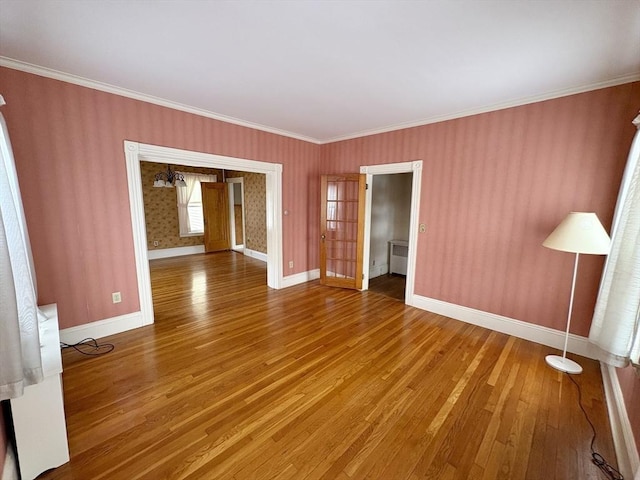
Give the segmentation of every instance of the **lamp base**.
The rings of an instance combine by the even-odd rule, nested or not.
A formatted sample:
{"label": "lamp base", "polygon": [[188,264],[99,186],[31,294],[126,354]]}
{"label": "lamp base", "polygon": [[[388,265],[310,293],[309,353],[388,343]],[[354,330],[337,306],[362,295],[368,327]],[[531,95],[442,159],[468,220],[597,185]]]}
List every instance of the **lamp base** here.
{"label": "lamp base", "polygon": [[557,370],[571,374],[580,374],[583,370],[581,366],[577,363],[567,358],[555,355],[547,355],[545,358],[547,364],[553,368]]}

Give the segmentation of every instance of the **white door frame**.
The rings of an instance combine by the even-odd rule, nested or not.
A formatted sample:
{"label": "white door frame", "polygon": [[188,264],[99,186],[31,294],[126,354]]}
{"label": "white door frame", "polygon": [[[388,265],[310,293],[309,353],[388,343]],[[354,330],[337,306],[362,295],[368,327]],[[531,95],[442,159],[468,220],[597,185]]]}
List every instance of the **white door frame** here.
{"label": "white door frame", "polygon": [[[231,246],[232,250],[240,251],[244,250],[246,234],[245,227],[245,212],[244,177],[233,177],[225,179],[228,184],[229,182],[229,204],[230,226]],[[241,245],[237,245],[235,230],[235,195],[234,184],[240,184],[241,192],[242,222],[243,243]]]}
{"label": "white door frame", "polygon": [[154,323],[154,318],[147,245],[146,229],[140,167],[140,161],[146,161],[189,166],[214,168],[266,174],[267,263],[267,283],[270,288],[278,289],[282,287],[283,274],[282,261],[282,164],[270,163],[151,145],[125,140],[124,144],[134,249],[142,326]]}
{"label": "white door frame", "polygon": [[381,175],[401,173],[412,173],[412,183],[410,220],[405,297],[405,304],[411,305],[414,293],[415,283],[416,252],[417,248],[421,183],[422,177],[422,159],[416,161],[360,167],[360,173],[366,174],[366,180],[369,187],[366,191],[365,200],[365,212],[363,266],[363,281],[362,290],[368,290],[369,274],[372,201],[372,183],[373,175]]}

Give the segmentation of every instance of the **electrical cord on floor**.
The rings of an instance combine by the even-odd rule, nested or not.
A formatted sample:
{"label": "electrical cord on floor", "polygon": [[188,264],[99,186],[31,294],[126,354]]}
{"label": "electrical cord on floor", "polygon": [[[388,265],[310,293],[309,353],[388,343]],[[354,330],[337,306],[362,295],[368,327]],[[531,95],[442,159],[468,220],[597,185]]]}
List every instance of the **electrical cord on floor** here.
{"label": "electrical cord on floor", "polygon": [[596,431],[595,427],[589,418],[587,413],[582,403],[582,394],[580,386],[574,379],[571,374],[566,373],[568,377],[577,388],[578,392],[578,403],[584,415],[592,430],[593,434],[590,447],[592,458],[592,462],[605,474],[607,479],[612,480],[624,480],[624,478],[620,472],[608,463],[602,455],[595,451],[594,446],[596,438]]}
{"label": "electrical cord on floor", "polygon": [[76,343],[70,344],[59,342],[62,349],[72,348],[82,354],[90,356],[98,356],[106,354],[114,350],[115,346],[113,344],[107,343],[99,344],[95,338],[86,338]]}

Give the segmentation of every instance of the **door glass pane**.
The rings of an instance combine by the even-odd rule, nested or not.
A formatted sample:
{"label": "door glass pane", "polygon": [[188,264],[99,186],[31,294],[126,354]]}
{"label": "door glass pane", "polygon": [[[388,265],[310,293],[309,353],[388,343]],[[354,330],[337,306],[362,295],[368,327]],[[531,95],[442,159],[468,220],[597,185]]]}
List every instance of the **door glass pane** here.
{"label": "door glass pane", "polygon": [[326,275],[330,277],[335,277],[335,272],[336,268],[335,266],[335,262],[336,261],[331,258],[327,258],[327,260]]}
{"label": "door glass pane", "polygon": [[338,199],[338,184],[334,182],[328,182],[327,187],[327,200],[330,201],[334,201]]}
{"label": "door glass pane", "polygon": [[326,276],[336,279],[355,280],[357,268],[357,252],[358,218],[359,209],[358,198],[360,187],[358,176],[341,177],[337,176],[326,180],[326,222],[324,226],[324,250],[326,257]]}

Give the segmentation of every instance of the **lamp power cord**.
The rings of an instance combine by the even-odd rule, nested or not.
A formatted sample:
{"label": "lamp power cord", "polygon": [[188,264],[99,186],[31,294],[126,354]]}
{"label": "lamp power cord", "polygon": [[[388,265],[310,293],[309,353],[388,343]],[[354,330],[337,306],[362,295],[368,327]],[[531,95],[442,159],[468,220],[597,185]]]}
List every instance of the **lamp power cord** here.
{"label": "lamp power cord", "polygon": [[596,435],[596,430],[585,409],[582,402],[582,394],[580,386],[570,374],[566,373],[567,376],[576,387],[578,392],[578,404],[583,413],[585,418],[590,426],[593,433],[590,445],[592,460],[591,460],[606,476],[607,480],[624,480],[623,476],[619,471],[606,461],[606,459],[599,453],[595,451],[594,446],[597,434]]}
{"label": "lamp power cord", "polygon": [[76,343],[70,344],[60,342],[61,349],[66,349],[71,348],[84,355],[93,356],[100,356],[109,353],[115,349],[115,345],[108,343],[99,344],[95,338],[86,338]]}

